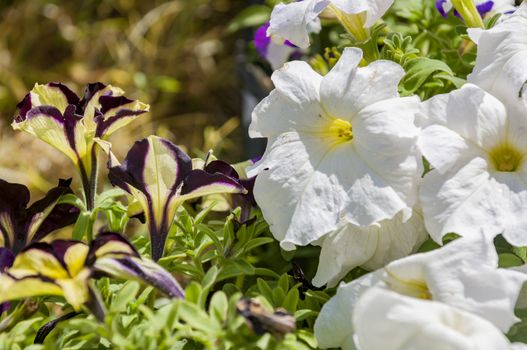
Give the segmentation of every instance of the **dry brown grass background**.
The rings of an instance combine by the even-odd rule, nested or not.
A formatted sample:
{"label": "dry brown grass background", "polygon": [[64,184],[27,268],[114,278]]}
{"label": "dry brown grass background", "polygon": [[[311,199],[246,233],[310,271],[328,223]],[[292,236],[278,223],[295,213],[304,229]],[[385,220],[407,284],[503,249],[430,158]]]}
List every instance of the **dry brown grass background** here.
{"label": "dry brown grass background", "polygon": [[238,127],[240,114],[240,86],[235,62],[236,36],[225,32],[228,22],[248,3],[243,0],[176,0],[170,1],[146,0],[57,0],[53,1],[35,0],[8,1],[1,0],[0,8],[0,178],[30,185],[34,191],[46,191],[60,177],[73,176],[72,167],[60,153],[31,136],[12,131],[9,125],[16,110],[16,104],[36,82],[61,81],[81,94],[85,83],[98,81],[122,87],[129,97],[137,98],[151,104],[151,113],[134,122],[130,128],[119,132],[113,137],[114,147],[119,155],[123,155],[135,140],[153,133],[166,137],[181,145],[194,155],[199,155],[210,148],[228,160],[235,161],[244,155],[240,147],[242,134]]}

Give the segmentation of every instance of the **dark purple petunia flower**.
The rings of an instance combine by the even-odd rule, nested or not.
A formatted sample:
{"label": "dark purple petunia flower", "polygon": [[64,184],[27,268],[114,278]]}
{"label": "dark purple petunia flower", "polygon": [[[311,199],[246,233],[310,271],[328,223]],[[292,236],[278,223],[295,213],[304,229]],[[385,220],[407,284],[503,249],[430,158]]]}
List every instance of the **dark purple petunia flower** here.
{"label": "dark purple petunia flower", "polygon": [[50,190],[45,196],[28,207],[30,196],[29,190],[23,185],[0,180],[0,216],[3,218],[0,221],[0,246],[7,248],[15,255],[31,242],[39,241],[50,233],[56,230],[75,223],[79,214],[79,209],[69,204],[58,204],[61,197],[66,194],[72,193],[70,187],[71,179],[66,180],[60,180],[58,186]]}
{"label": "dark purple petunia flower", "polygon": [[[232,207],[240,207],[241,209],[240,221],[243,223],[249,219],[251,208],[257,205],[254,197],[253,190],[256,176],[246,179],[242,179],[232,165],[220,160],[215,160],[206,165],[203,170],[212,174],[219,173],[237,180],[246,189],[247,193],[237,193],[231,194],[232,202]],[[253,164],[256,161],[252,161]]]}
{"label": "dark purple petunia flower", "polygon": [[[0,247],[0,273],[4,273],[2,272],[13,265],[14,260],[14,256],[12,252],[8,249],[3,247]],[[6,302],[4,303],[0,303],[0,315],[9,309],[10,305],[10,304]]]}

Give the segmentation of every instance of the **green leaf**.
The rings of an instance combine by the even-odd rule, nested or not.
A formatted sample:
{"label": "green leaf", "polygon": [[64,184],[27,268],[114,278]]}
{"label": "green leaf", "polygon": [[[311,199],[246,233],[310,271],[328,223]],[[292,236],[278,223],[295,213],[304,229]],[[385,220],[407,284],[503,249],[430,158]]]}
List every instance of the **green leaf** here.
{"label": "green leaf", "polygon": [[518,256],[520,258],[525,262],[527,262],[527,247],[513,247],[512,249],[514,254]]}
{"label": "green leaf", "polygon": [[299,292],[297,288],[292,288],[287,294],[283,301],[282,306],[284,308],[290,312],[292,313],[296,311],[297,306],[299,299]]}
{"label": "green leaf", "polygon": [[290,290],[289,289],[289,277],[287,274],[283,274],[279,279],[278,282],[278,286],[284,291]]}
{"label": "green leaf", "polygon": [[219,237],[218,233],[213,230],[206,225],[202,224],[198,224],[196,227],[201,231],[203,232],[211,239],[215,246],[218,251],[222,251],[224,250],[224,246]]}
{"label": "green leaf", "polygon": [[315,348],[317,348],[318,344],[318,343],[314,334],[305,329],[301,329],[296,332],[297,337],[307,343],[310,347]]}
{"label": "green leaf", "polygon": [[227,297],[224,292],[221,291],[214,293],[211,299],[209,307],[209,314],[216,319],[219,324],[223,324],[227,317],[228,307],[228,302]]}
{"label": "green leaf", "polygon": [[196,303],[198,302],[201,294],[202,289],[200,284],[194,281],[189,284],[185,290],[185,299],[191,302]]}
{"label": "green leaf", "polygon": [[274,271],[270,269],[257,267],[256,269],[255,267],[255,275],[262,276],[270,277],[274,279],[278,279],[281,276]]}
{"label": "green leaf", "polygon": [[81,240],[85,237],[92,226],[92,213],[89,211],[81,211],[73,229],[72,238],[75,240]]}
{"label": "green leaf", "polygon": [[264,297],[270,302],[274,301],[273,300],[273,291],[265,280],[258,278],[257,281],[257,286],[259,290],[263,297]]}
{"label": "green leaf", "polygon": [[417,252],[422,253],[434,250],[440,248],[441,246],[435,242],[435,241],[430,238],[429,238],[420,246]]}
{"label": "green leaf", "polygon": [[196,305],[188,302],[182,301],[179,307],[179,316],[192,327],[198,330],[201,330],[208,333],[217,333],[222,329],[218,329],[218,325],[210,319],[206,313],[200,308]]}
{"label": "green leaf", "polygon": [[274,306],[283,305],[285,297],[285,292],[282,288],[278,287],[277,287],[272,290],[273,294],[273,304],[276,305]]}
{"label": "green leaf", "polygon": [[148,299],[148,298],[153,291],[154,291],[154,287],[150,286],[149,286],[145,288],[137,298],[135,302],[130,305],[132,311],[136,311],[140,305],[144,304]]}
{"label": "green leaf", "polygon": [[441,73],[434,74],[434,78],[437,78],[446,80],[450,82],[454,85],[455,88],[459,88],[465,84],[466,82],[466,80],[454,76],[449,73],[443,72],[439,72]]}
{"label": "green leaf", "polygon": [[520,266],[524,264],[524,262],[521,258],[514,254],[510,253],[501,253],[503,254],[499,254],[499,261],[498,266],[502,268],[514,267],[515,266]]}
{"label": "green leaf", "polygon": [[212,266],[207,272],[203,278],[203,279],[201,283],[203,290],[209,290],[214,284],[218,276],[219,272],[217,266]]}
{"label": "green leaf", "polygon": [[407,61],[404,66],[406,74],[403,78],[400,84],[401,95],[410,95],[414,93],[436,72],[445,72],[452,76],[455,74],[446,63],[442,61],[425,57],[419,57]]}
{"label": "green leaf", "polygon": [[246,8],[239,13],[229,24],[227,28],[227,33],[232,33],[241,29],[250,27],[254,27],[262,25],[270,19],[271,8],[263,5],[255,5]]}
{"label": "green leaf", "polygon": [[313,318],[317,316],[318,314],[318,312],[308,309],[300,309],[302,310],[297,310],[294,314],[295,319],[297,322],[302,321],[309,318]]}
{"label": "green leaf", "polygon": [[213,206],[208,206],[202,210],[195,216],[194,221],[195,225],[201,224],[203,221],[211,211],[213,208]]}
{"label": "green leaf", "polygon": [[119,292],[115,294],[113,301],[109,310],[117,313],[126,311],[127,305],[135,299],[140,287],[139,283],[135,281],[127,281],[124,285]]}
{"label": "green leaf", "polygon": [[17,322],[16,324],[10,332],[9,331],[10,335],[22,335],[27,333],[32,326],[36,323],[41,321],[43,317],[37,317],[27,320],[25,320]]}
{"label": "green leaf", "polygon": [[521,319],[521,321],[513,325],[506,336],[513,342],[520,342],[527,343],[527,309],[516,309],[515,312],[517,316]]}
{"label": "green leaf", "polygon": [[102,207],[102,208],[111,206],[114,202],[114,198],[125,196],[129,194],[125,191],[119,188],[112,188],[110,189],[105,191],[97,195],[95,205],[97,207]]}
{"label": "green leaf", "polygon": [[56,203],[61,204],[69,204],[74,206],[78,208],[82,211],[86,211],[85,205],[82,199],[71,193],[69,193],[61,196],[60,200]]}
{"label": "green leaf", "polygon": [[223,267],[217,278],[217,282],[222,280],[239,276],[244,275],[254,275],[256,269],[252,265],[243,259],[236,259],[238,260],[228,261]]}

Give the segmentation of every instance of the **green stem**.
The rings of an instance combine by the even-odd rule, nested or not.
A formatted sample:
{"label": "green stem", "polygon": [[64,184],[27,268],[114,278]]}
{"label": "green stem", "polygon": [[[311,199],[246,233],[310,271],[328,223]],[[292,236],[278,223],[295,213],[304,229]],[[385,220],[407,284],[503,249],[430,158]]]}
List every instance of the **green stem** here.
{"label": "green stem", "polygon": [[89,211],[93,210],[94,204],[94,202],[93,197],[91,193],[91,189],[90,180],[87,173],[86,168],[82,160],[79,160],[79,172],[80,172],[84,195],[86,210]]}
{"label": "green stem", "polygon": [[95,203],[95,198],[97,193],[98,175],[98,152],[96,144],[92,149],[91,156],[91,170],[89,182],[90,188],[90,197],[91,207],[90,211],[94,209]]}
{"label": "green stem", "polygon": [[86,168],[85,163],[81,160],[79,160],[79,169],[81,177],[85,201],[86,211],[90,213],[90,219],[87,226],[86,232],[86,236],[89,242],[91,242],[93,238],[93,229],[95,218],[91,216],[95,207],[95,199],[97,191],[98,169],[98,160],[97,156],[98,154],[95,144],[91,150],[90,156],[87,160],[90,165],[90,173],[89,178]]}

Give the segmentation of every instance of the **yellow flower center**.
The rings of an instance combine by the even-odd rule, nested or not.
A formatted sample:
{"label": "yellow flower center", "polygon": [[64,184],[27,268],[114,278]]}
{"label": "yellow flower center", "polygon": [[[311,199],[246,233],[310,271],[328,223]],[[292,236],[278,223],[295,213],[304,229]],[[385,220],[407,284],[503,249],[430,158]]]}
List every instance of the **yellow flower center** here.
{"label": "yellow flower center", "polygon": [[327,135],[333,137],[340,143],[341,143],[353,140],[353,135],[352,124],[348,121],[341,119],[334,119],[330,124],[327,130]]}
{"label": "yellow flower center", "polygon": [[523,161],[524,157],[523,153],[517,149],[506,143],[504,143],[490,150],[489,155],[492,165],[496,171],[503,172],[512,172],[516,171]]}
{"label": "yellow flower center", "polygon": [[366,41],[370,38],[370,34],[368,30],[364,28],[364,24],[366,20],[366,13],[362,12],[357,14],[348,14],[342,11],[332,4],[327,7],[332,10],[335,15],[344,28],[351,34],[353,35],[356,40],[362,42]]}
{"label": "yellow flower center", "polygon": [[391,290],[404,295],[410,296],[416,298],[427,300],[432,300],[432,296],[428,287],[426,281],[417,279],[404,279],[398,276],[387,269],[384,270],[387,272],[387,279],[385,281],[388,286]]}

